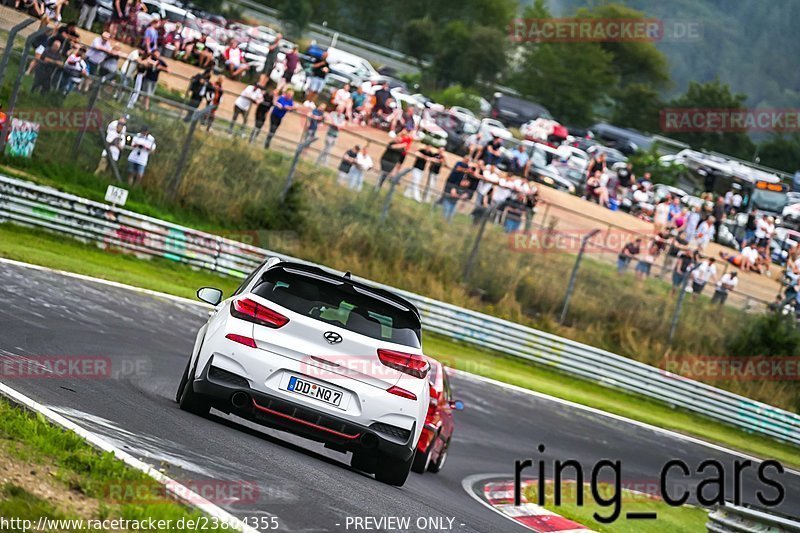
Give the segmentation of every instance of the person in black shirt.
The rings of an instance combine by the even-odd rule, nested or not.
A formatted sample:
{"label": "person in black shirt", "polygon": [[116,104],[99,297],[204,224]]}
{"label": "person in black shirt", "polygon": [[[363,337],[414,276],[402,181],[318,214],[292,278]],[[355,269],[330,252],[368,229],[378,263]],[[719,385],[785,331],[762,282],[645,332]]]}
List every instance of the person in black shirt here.
{"label": "person in black shirt", "polygon": [[618,255],[617,269],[620,274],[626,271],[633,257],[637,256],[639,254],[642,240],[641,238],[637,238],[632,242],[627,243],[622,249]]}
{"label": "person in black shirt", "polygon": [[374,93],[375,103],[372,109],[372,114],[374,118],[379,113],[386,115],[390,114],[393,111],[388,107],[388,103],[392,98],[388,83],[384,83],[381,88]]}
{"label": "person in black shirt", "polygon": [[187,91],[189,98],[188,105],[193,109],[188,111],[184,120],[184,121],[188,122],[198,107],[205,96],[207,91],[210,90],[211,85],[210,81],[211,77],[211,69],[206,69],[204,72],[195,74],[191,79]]}
{"label": "person in black shirt", "polygon": [[60,51],[61,42],[57,39],[51,41],[50,46],[43,52],[39,55],[34,73],[34,79],[30,93],[34,93],[38,90],[43,94],[49,93],[54,73],[60,66],[62,62]]}
{"label": "person in black shirt", "polygon": [[620,169],[617,173],[619,186],[626,189],[632,186],[635,179],[632,169],[632,164],[628,163],[624,168]]}
{"label": "person in black shirt", "polygon": [[326,50],[317,61],[312,63],[311,72],[308,88],[306,95],[306,100],[316,103],[317,95],[321,92],[325,85],[325,79],[329,71],[329,65],[327,59],[328,53]]}
{"label": "person in black shirt", "polygon": [[338,180],[340,184],[346,184],[348,175],[355,162],[360,150],[360,145],[356,145],[344,153],[338,168]]}
{"label": "person in black shirt", "polygon": [[700,257],[699,250],[691,251],[686,248],[681,248],[677,253],[677,257],[672,276],[672,285],[670,293],[673,294],[682,288],[690,272],[699,261]]}
{"label": "person in black shirt", "polygon": [[526,201],[525,194],[521,192],[515,192],[502,204],[502,210],[505,214],[504,229],[504,233],[515,233],[519,228],[526,211]]}
{"label": "person in black shirt", "polygon": [[435,152],[432,148],[429,152],[430,162],[428,169],[428,174],[423,198],[425,202],[430,202],[434,193],[432,191],[437,189],[438,179],[444,160],[444,147],[440,147]]}
{"label": "person in black shirt", "polygon": [[97,0],[83,0],[80,11],[80,15],[77,24],[87,30],[91,30],[97,11]]}

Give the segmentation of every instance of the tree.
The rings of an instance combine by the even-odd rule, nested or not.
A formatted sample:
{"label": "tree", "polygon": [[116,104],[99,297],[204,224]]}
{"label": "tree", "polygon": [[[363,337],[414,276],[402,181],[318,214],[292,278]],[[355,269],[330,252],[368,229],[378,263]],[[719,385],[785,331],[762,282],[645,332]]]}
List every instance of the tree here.
{"label": "tree", "polygon": [[445,87],[452,84],[459,84],[465,87],[472,87],[479,84],[494,82],[497,76],[506,67],[506,37],[504,33],[496,29],[478,25],[469,25],[462,21],[451,21],[444,26],[439,33],[429,71],[438,87]]}
{"label": "tree", "polygon": [[612,56],[595,43],[545,43],[526,43],[518,71],[510,76],[509,83],[525,97],[542,104],[559,120],[577,126],[585,126],[594,122],[595,108],[604,103],[617,79],[611,68]]}
{"label": "tree", "polygon": [[430,17],[427,17],[419,19],[415,19],[408,22],[403,29],[401,35],[401,39],[403,50],[420,62],[429,59],[436,49],[438,29],[436,25]]}
{"label": "tree", "polygon": [[309,24],[313,15],[313,8],[310,0],[282,0],[275,5],[280,12],[282,20],[287,24],[289,30],[286,32],[299,37]]}
{"label": "tree", "polygon": [[[697,110],[714,109],[740,109],[745,107],[746,95],[732,93],[729,86],[716,79],[707,83],[691,82],[685,94],[673,100],[668,104],[669,108],[686,110],[690,113]],[[679,132],[665,131],[666,135],[690,144],[695,149],[703,148],[750,160],[755,152],[755,145],[745,132],[723,131],[717,131]]]}
{"label": "tree", "polygon": [[760,161],[763,165],[788,172],[794,172],[800,169],[800,134],[795,133],[789,136],[777,135],[759,145],[758,152]]}
{"label": "tree", "polygon": [[619,126],[632,128],[646,132],[655,132],[660,130],[659,113],[664,107],[664,103],[657,92],[652,86],[641,83],[632,83],[625,87],[616,90],[611,94],[614,101],[612,113],[612,123]]}

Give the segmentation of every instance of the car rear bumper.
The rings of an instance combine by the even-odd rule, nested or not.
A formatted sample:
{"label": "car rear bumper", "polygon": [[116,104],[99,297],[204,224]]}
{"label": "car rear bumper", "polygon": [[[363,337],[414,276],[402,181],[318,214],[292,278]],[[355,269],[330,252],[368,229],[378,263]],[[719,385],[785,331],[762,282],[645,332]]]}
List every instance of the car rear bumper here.
{"label": "car rear bumper", "polygon": [[409,430],[381,423],[375,423],[365,426],[274,395],[252,389],[246,379],[231,372],[213,366],[213,356],[207,364],[200,377],[192,383],[195,392],[209,399],[214,407],[227,413],[231,413],[264,426],[280,429],[326,444],[335,449],[396,458],[400,460],[409,460],[416,450],[413,444],[416,426]]}

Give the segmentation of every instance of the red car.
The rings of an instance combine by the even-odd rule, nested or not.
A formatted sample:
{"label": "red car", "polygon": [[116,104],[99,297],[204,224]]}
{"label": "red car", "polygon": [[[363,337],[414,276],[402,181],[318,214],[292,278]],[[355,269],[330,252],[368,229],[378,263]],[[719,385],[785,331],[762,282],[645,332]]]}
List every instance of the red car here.
{"label": "red car", "polygon": [[429,377],[430,389],[430,401],[422,433],[419,440],[416,453],[412,465],[412,472],[423,473],[427,470],[434,473],[440,471],[444,466],[447,456],[448,448],[454,431],[453,410],[462,410],[464,406],[463,402],[451,399],[451,390],[448,377],[442,364],[435,360],[428,358],[430,365]]}

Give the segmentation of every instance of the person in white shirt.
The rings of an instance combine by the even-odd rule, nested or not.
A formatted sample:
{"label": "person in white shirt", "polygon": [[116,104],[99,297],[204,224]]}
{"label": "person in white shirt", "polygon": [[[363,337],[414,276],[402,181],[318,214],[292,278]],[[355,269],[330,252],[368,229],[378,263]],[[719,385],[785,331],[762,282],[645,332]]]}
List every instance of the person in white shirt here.
{"label": "person in white shirt", "polygon": [[695,235],[693,246],[702,252],[713,238],[715,233],[715,217],[710,216],[705,220],[698,225]]}
{"label": "person in white shirt", "polygon": [[223,55],[225,59],[225,65],[232,78],[236,79],[250,68],[245,59],[244,52],[238,47],[238,43],[236,40],[232,40],[227,48],[224,50]]}
{"label": "person in white shirt", "polygon": [[124,147],[127,130],[126,125],[127,120],[125,116],[111,122],[107,125],[105,140],[109,150],[103,149],[100,160],[94,174],[99,175],[105,173],[108,167],[108,157],[110,156],[113,161],[117,162]]}
{"label": "person in white shirt", "polygon": [[741,207],[743,201],[743,197],[738,191],[733,194],[731,201],[732,209],[738,212]]}
{"label": "person in white shirt", "polygon": [[125,90],[130,87],[132,87],[137,76],[140,56],[140,51],[138,48],[134,48],[126,57],[117,73],[117,80],[120,87],[115,90],[114,99],[121,100],[125,95]]}
{"label": "person in white shirt", "polygon": [[351,102],[350,87],[349,83],[344,85],[344,86],[336,91],[333,96],[333,104],[335,107],[337,112],[344,114],[349,118],[351,118],[350,102]]}
{"label": "person in white shirt", "polygon": [[84,57],[85,57],[85,49],[81,48],[69,55],[63,67],[63,94],[65,96],[81,83],[82,79],[89,75]]}
{"label": "person in white shirt", "polygon": [[756,221],[755,237],[757,246],[768,246],[773,234],[775,230],[774,217],[762,217]]}
{"label": "person in white shirt", "polygon": [[500,179],[493,165],[488,165],[483,172],[482,179],[477,186],[476,191],[476,206],[479,207],[483,206],[484,202],[484,198],[488,195],[494,185],[499,183]]}
{"label": "person in white shirt", "polygon": [[670,197],[668,196],[656,205],[654,212],[653,222],[654,226],[654,232],[657,234],[663,232],[667,225],[669,216]]}
{"label": "person in white shirt", "polygon": [[349,187],[354,190],[361,191],[363,186],[363,178],[366,172],[370,170],[373,166],[373,161],[368,152],[368,145],[364,145],[358,153],[356,157],[355,164],[350,168],[349,175],[350,180]]}
{"label": "person in white shirt", "polygon": [[234,102],[233,116],[227,133],[232,134],[238,118],[240,115],[242,118],[242,127],[246,126],[248,112],[252,104],[258,104],[262,102],[264,98],[264,94],[261,88],[257,85],[248,85]]}
{"label": "person in white shirt", "polygon": [[692,291],[695,297],[701,293],[708,282],[716,280],[716,275],[715,258],[709,258],[701,263],[691,271],[692,285]]}
{"label": "person in white shirt", "polygon": [[733,271],[734,272],[727,273],[723,275],[717,284],[715,292],[711,300],[712,303],[724,304],[727,298],[728,294],[734,290],[738,283],[738,279],[737,272]]}
{"label": "person in white shirt", "polygon": [[143,126],[141,131],[134,136],[131,142],[131,152],[128,157],[128,185],[136,185],[140,183],[145,171],[147,165],[149,161],[149,156],[156,150],[156,142],[154,137],[150,134],[149,127]]}

